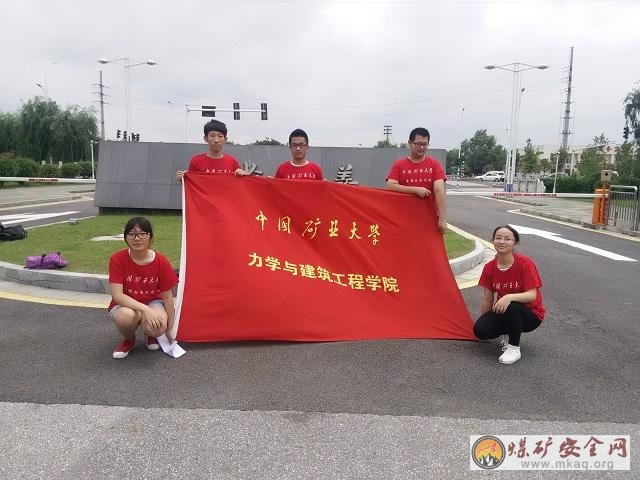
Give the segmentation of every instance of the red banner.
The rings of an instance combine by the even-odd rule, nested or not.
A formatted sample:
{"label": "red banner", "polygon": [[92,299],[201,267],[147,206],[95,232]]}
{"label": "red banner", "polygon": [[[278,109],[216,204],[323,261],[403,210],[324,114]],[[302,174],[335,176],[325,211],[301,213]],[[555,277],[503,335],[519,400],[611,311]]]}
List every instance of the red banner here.
{"label": "red banner", "polygon": [[330,341],[394,338],[428,338],[473,339],[472,322],[447,260],[442,235],[438,232],[433,204],[412,195],[324,181],[296,181],[257,177],[238,177],[188,173],[184,177],[184,220],[180,284],[177,303],[178,340],[192,342],[247,340]]}

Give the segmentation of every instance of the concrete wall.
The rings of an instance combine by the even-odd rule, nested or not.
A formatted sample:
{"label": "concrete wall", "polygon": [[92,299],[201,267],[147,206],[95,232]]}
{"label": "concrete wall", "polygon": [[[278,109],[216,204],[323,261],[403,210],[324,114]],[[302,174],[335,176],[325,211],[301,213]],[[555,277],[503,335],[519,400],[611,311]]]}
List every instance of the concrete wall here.
{"label": "concrete wall", "polygon": [[[106,141],[100,144],[94,201],[94,205],[101,208],[181,210],[181,186],[175,179],[176,171],[186,169],[192,156],[207,150],[206,144],[182,144]],[[384,187],[385,178],[393,161],[407,154],[407,149],[379,148],[310,147],[307,158],[321,165],[326,179],[335,180],[339,169],[352,165],[352,180],[366,186]],[[265,146],[253,145],[239,146],[227,145],[225,151],[237,158],[243,168],[260,172],[266,176],[274,175],[278,165],[291,157],[287,146]],[[429,155],[438,159],[445,168],[446,149],[429,150]]]}

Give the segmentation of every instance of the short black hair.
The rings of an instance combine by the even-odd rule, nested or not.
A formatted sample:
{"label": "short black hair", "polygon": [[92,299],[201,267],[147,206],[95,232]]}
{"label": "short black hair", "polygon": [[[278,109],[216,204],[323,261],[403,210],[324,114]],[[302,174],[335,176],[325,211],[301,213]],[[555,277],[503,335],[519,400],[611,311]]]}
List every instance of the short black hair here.
{"label": "short black hair", "polygon": [[125,226],[123,231],[124,237],[133,230],[136,225],[144,232],[149,233],[150,238],[153,239],[153,231],[152,226],[149,220],[143,217],[134,217],[129,219]]}
{"label": "short black hair", "polygon": [[419,135],[425,137],[430,141],[430,135],[429,131],[425,128],[421,127],[418,127],[413,129],[410,133],[409,137],[409,141],[414,141],[416,136]]}
{"label": "short black hair", "polygon": [[503,229],[503,228],[508,230],[513,234],[515,242],[518,243],[520,239],[519,234],[516,229],[515,229],[509,225],[503,225],[495,228],[492,235],[491,239],[493,240],[495,237],[496,233],[499,229]]}
{"label": "short black hair", "polygon": [[223,134],[226,139],[227,135],[227,129],[226,125],[222,122],[217,120],[211,120],[204,125],[204,136],[207,136],[209,132],[214,131],[219,132]]}
{"label": "short black hair", "polygon": [[302,137],[304,138],[306,143],[308,144],[309,142],[307,133],[304,130],[300,129],[294,129],[289,136],[289,144],[291,143],[291,139],[294,137]]}

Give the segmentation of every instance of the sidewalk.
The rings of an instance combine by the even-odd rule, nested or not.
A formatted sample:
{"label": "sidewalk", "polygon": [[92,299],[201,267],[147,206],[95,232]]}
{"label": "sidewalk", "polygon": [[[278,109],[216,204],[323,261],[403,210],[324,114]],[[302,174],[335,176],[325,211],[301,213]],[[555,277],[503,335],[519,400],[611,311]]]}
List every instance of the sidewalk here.
{"label": "sidewalk", "polygon": [[86,197],[93,198],[95,186],[91,184],[66,184],[62,185],[46,185],[42,186],[34,185],[29,185],[28,187],[6,188],[0,188],[0,208],[6,208],[27,205],[76,200]]}
{"label": "sidewalk", "polygon": [[581,225],[587,228],[598,229],[603,229],[602,225],[594,225],[592,222],[593,200],[575,199],[551,197],[518,197],[508,200],[521,205],[520,209],[521,213],[525,213],[533,215]]}
{"label": "sidewalk", "polygon": [[[0,261],[0,297],[26,300],[43,303],[100,308],[106,307],[110,299],[106,275],[93,275],[59,271],[33,271]],[[599,228],[591,223],[592,203],[580,200],[533,197],[522,197],[510,201],[521,205],[520,212],[578,224],[591,228]],[[0,189],[0,209],[29,204],[76,200],[85,197],[92,198],[94,185],[58,185],[23,188]],[[469,235],[454,226],[450,226],[451,229],[476,241],[476,247],[474,251],[450,262],[459,287],[466,288],[476,285],[484,263],[495,255],[487,243]]]}

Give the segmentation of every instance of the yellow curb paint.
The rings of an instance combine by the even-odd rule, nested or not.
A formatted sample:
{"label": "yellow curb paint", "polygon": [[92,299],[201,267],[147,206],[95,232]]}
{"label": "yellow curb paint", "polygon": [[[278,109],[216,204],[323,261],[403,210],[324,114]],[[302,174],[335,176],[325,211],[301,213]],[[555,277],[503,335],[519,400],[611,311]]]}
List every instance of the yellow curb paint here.
{"label": "yellow curb paint", "polygon": [[461,290],[477,286],[478,284],[479,276],[478,278],[470,280],[462,281],[458,282],[457,284],[459,289]]}
{"label": "yellow curb paint", "polygon": [[100,302],[78,301],[68,300],[53,298],[38,297],[30,295],[13,293],[12,292],[0,291],[0,298],[35,303],[64,306],[80,307],[85,308],[107,308],[108,304],[107,302]]}

